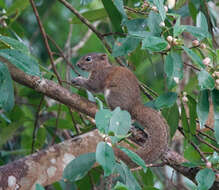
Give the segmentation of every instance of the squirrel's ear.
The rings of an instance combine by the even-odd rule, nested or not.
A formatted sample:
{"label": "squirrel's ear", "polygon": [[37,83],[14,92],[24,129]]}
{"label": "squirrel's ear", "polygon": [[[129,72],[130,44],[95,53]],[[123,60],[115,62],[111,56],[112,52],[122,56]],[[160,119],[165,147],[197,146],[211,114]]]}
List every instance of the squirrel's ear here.
{"label": "squirrel's ear", "polygon": [[107,60],[108,58],[107,59],[107,54],[103,53],[101,56],[102,61],[103,60]]}

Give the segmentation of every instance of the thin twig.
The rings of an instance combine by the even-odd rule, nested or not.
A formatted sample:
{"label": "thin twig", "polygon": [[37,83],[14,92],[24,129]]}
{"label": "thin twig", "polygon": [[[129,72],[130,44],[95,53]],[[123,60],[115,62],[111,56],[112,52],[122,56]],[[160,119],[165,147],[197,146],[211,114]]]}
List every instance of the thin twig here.
{"label": "thin twig", "polygon": [[135,9],[125,6],[124,7],[125,9],[131,12],[143,15],[148,15],[149,13],[141,11],[139,11]]}
{"label": "thin twig", "polygon": [[40,100],[40,102],[37,108],[36,113],[35,119],[33,132],[32,135],[32,140],[31,153],[35,152],[34,151],[34,147],[35,143],[36,133],[38,126],[38,122],[40,110],[44,99],[44,95],[43,94]]}
{"label": "thin twig", "polygon": [[201,71],[200,69],[193,65],[186,62],[184,62],[184,65],[188,66],[194,69],[194,70]]}
{"label": "thin twig", "polygon": [[219,149],[214,146],[211,144],[205,141],[200,137],[197,135],[194,136],[198,139],[198,140],[204,144],[208,145],[210,147],[216,151],[219,152]]}
{"label": "thin twig", "polygon": [[197,129],[196,131],[200,134],[206,137],[215,142],[217,142],[216,139],[207,134],[202,132],[201,130]]}
{"label": "thin twig", "polygon": [[[188,140],[189,142],[200,155],[203,160],[207,163],[208,161],[205,156],[204,154],[197,145],[193,143],[189,138]],[[182,127],[178,127],[178,129],[181,133],[184,137],[185,135]]]}
{"label": "thin twig", "polygon": [[[79,43],[75,45],[75,46],[71,48],[71,56],[75,56],[77,51],[82,48],[87,41],[90,37],[92,33],[92,32],[89,28],[87,32],[82,39],[78,42]],[[60,57],[56,59],[54,63],[55,65],[62,61],[63,59],[63,57]],[[99,24],[99,23],[98,21],[93,24],[95,27]]]}
{"label": "thin twig", "polygon": [[60,117],[61,109],[61,104],[59,104],[58,107],[57,115],[56,120],[54,133],[51,143],[52,146],[55,142],[55,139],[57,135],[56,133],[57,133],[58,126],[58,122]]}
{"label": "thin twig", "polygon": [[[214,129],[205,124],[204,126],[208,129],[212,131],[213,133],[214,131]],[[197,123],[201,123],[197,120],[196,121]]]}
{"label": "thin twig", "polygon": [[80,75],[74,67],[69,61],[66,57],[63,51],[62,50],[54,40],[48,35],[47,34],[48,39],[52,42],[60,53],[62,57],[65,61],[67,65],[69,65],[74,72],[78,75]]}
{"label": "thin twig", "polygon": [[33,9],[34,13],[38,23],[40,30],[42,34],[45,45],[49,56],[49,58],[51,62],[53,71],[55,74],[58,80],[59,84],[61,84],[61,78],[58,73],[54,64],[53,55],[52,57],[52,52],[49,45],[46,33],[40,19],[39,14],[37,10],[35,5],[34,0],[29,0]]}
{"label": "thin twig", "polygon": [[123,36],[123,37],[127,35],[128,34],[117,32],[108,32],[110,33],[105,33],[101,35],[104,37],[114,35],[116,35]]}

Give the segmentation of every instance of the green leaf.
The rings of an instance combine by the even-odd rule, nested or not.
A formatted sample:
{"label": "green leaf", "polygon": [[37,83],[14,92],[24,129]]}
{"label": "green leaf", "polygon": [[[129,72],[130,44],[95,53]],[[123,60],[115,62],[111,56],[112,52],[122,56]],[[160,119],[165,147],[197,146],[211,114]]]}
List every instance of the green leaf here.
{"label": "green leaf", "polygon": [[161,109],[165,107],[170,107],[175,103],[177,98],[177,94],[173,92],[168,92],[166,93],[165,93],[161,95],[157,98],[156,99],[154,103],[156,108],[159,109]]}
{"label": "green leaf", "polygon": [[205,30],[204,32],[202,28],[189,25],[182,25],[184,26],[186,31],[190,33],[200,41],[209,36],[207,35],[209,34],[206,34]]}
{"label": "green leaf", "polygon": [[23,53],[17,50],[9,49],[2,49],[4,50],[0,50],[0,56],[4,57],[6,59],[11,63],[28,74],[33,75],[40,76],[40,71],[37,63],[36,60],[26,54]]}
{"label": "green leaf", "polygon": [[128,188],[128,189],[133,190],[141,190],[141,186],[139,185],[137,181],[128,167],[124,162],[120,161],[121,164],[118,166],[120,166],[122,170],[118,170],[120,175],[122,178],[125,184]]}
{"label": "green leaf", "polygon": [[128,18],[124,9],[124,7],[123,0],[114,0],[113,2],[117,9],[119,11],[123,18],[123,21],[127,20]]}
{"label": "green leaf", "polygon": [[202,69],[198,74],[198,78],[200,89],[201,87],[201,90],[207,89],[211,90],[214,89],[215,83],[214,79],[213,78],[206,70]]}
{"label": "green leaf", "polygon": [[131,32],[141,31],[145,31],[147,27],[147,19],[141,18],[136,18],[138,19],[127,20],[123,23],[127,28],[128,29],[128,33],[131,34],[133,33]]}
{"label": "green leaf", "polygon": [[125,153],[133,162],[142,167],[145,173],[146,173],[147,169],[147,168],[143,159],[140,157],[134,152],[126,148],[121,146],[116,146]]}
{"label": "green leaf", "polygon": [[186,28],[182,25],[180,25],[180,22],[181,18],[179,15],[178,17],[175,24],[173,28],[173,36],[176,37],[180,35],[185,29]]}
{"label": "green leaf", "polygon": [[83,178],[88,172],[92,167],[96,161],[95,157],[95,153],[86,153],[88,154],[83,154],[72,160],[65,168],[63,172],[63,179],[72,182],[77,181]]}
{"label": "green leaf", "polygon": [[19,127],[20,124],[21,126],[22,122],[14,122],[10,124],[6,127],[0,127],[0,147],[2,147],[2,145],[3,145],[15,135]]}
{"label": "green leaf", "polygon": [[187,117],[183,103],[181,103],[181,117],[182,125],[185,136],[185,137],[190,138],[190,130],[188,121]]}
{"label": "green leaf", "polygon": [[160,22],[161,24],[162,20],[159,14],[153,11],[150,11],[148,18],[148,26],[152,35],[156,36],[160,36],[160,35],[162,31],[161,27],[160,26]]}
{"label": "green leaf", "polygon": [[166,12],[164,8],[164,0],[153,0],[154,3],[158,9],[159,13],[161,17],[162,21],[164,21],[166,17]]}
{"label": "green leaf", "polygon": [[131,117],[129,113],[127,111],[123,110],[121,110],[118,106],[113,112],[113,114],[110,120],[109,131],[109,132],[113,132],[115,135],[116,136],[125,136],[128,132],[130,130],[131,124]]}
{"label": "green leaf", "polygon": [[115,163],[116,163],[115,158],[115,157],[112,147],[111,147],[105,142],[99,142],[96,149],[96,159],[99,164],[103,167],[104,171],[104,176],[110,176],[108,175],[112,174]]}
{"label": "green leaf", "polygon": [[118,32],[122,33],[123,31],[121,26],[122,16],[118,10],[117,9],[112,0],[102,0],[103,5],[105,9],[106,10],[109,17],[112,23],[113,27],[116,32]]}
{"label": "green leaf", "polygon": [[197,167],[201,165],[203,163],[193,162],[185,162],[180,165],[191,168]]}
{"label": "green leaf", "polygon": [[27,47],[28,46],[26,46],[21,42],[12,38],[5,36],[0,35],[0,49],[2,45],[7,46],[7,48],[15,49],[23,52],[27,54],[29,53],[29,51]]}
{"label": "green leaf", "polygon": [[88,4],[93,1],[91,0],[80,0],[80,4],[83,6]]}
{"label": "green leaf", "polygon": [[7,15],[16,14],[20,13],[20,12],[26,8],[28,5],[29,7],[29,0],[17,0],[12,2],[14,3],[8,8],[6,12],[7,12]]}
{"label": "green leaf", "polygon": [[196,102],[191,96],[187,95],[187,97],[189,101],[188,100],[189,112],[189,118],[190,130],[193,135],[197,134],[196,133],[196,121],[197,115],[196,108],[197,104]]}
{"label": "green leaf", "polygon": [[37,129],[37,134],[35,144],[35,149],[39,149],[38,150],[43,148],[43,146],[45,143],[47,135],[47,132],[45,128],[46,127],[40,126],[38,130]]}
{"label": "green leaf", "polygon": [[113,114],[110,110],[106,109],[101,109],[103,110],[99,110],[96,114],[95,117],[96,125],[98,129],[101,133],[107,134],[108,132],[108,131],[110,120]]}
{"label": "green leaf", "polygon": [[[106,10],[103,8],[99,8],[101,9],[98,9],[87,11],[83,13],[82,12],[82,16],[86,18],[88,21],[93,22],[98,20],[102,20],[108,16]],[[82,23],[78,17],[74,16],[71,22],[73,24],[82,24]]]}
{"label": "green leaf", "polygon": [[162,38],[154,36],[148,36],[144,38],[142,42],[142,49],[146,49],[152,52],[159,52],[165,50],[168,44],[167,41]]}
{"label": "green leaf", "polygon": [[170,127],[170,133],[171,137],[173,137],[178,127],[179,121],[179,112],[177,104],[175,103],[172,107],[168,108],[164,108],[162,111],[162,113],[165,118],[167,122]]}
{"label": "green leaf", "polygon": [[207,120],[209,112],[209,107],[208,92],[207,90],[201,90],[199,96],[197,106],[196,108],[198,117],[200,123],[200,127],[203,127],[205,123]]}
{"label": "green leaf", "polygon": [[219,143],[219,90],[214,89],[212,92],[212,100],[214,108],[214,121],[215,119],[214,123],[215,137],[217,141],[218,145]]}
{"label": "green leaf", "polygon": [[182,8],[186,1],[187,0],[179,0],[181,1],[176,1],[175,9],[177,10],[181,8]]}
{"label": "green leaf", "polygon": [[198,184],[198,190],[207,190],[211,188],[215,180],[215,173],[211,170],[213,169],[206,168],[201,170],[196,174],[196,177],[195,178]]}
{"label": "green leaf", "polygon": [[141,190],[160,190],[156,188],[151,186],[147,186]]}
{"label": "green leaf", "polygon": [[205,68],[205,66],[202,61],[200,57],[192,50],[184,46],[182,46],[182,47],[187,54],[194,62],[194,63],[202,68]]}
{"label": "green leaf", "polygon": [[117,182],[115,186],[114,186],[113,190],[129,190],[127,186],[122,183],[118,181]]}
{"label": "green leaf", "polygon": [[45,190],[44,187],[39,184],[36,184],[35,188],[36,186],[36,190]]}
{"label": "green leaf", "polygon": [[216,152],[215,152],[210,156],[209,161],[213,164],[218,164],[219,162],[219,154]]}
{"label": "green leaf", "polygon": [[125,38],[117,38],[117,39],[114,44],[112,52],[112,55],[115,57],[126,55],[136,49],[139,44],[141,40],[136,38],[130,37],[132,36],[128,36]]}
{"label": "green leaf", "polygon": [[183,75],[183,65],[182,58],[180,53],[175,51],[171,51],[166,57],[165,62],[165,67],[164,69],[167,76],[168,77],[173,79],[175,77],[181,79],[182,79]]}
{"label": "green leaf", "polygon": [[200,11],[197,16],[196,21],[196,26],[202,29],[206,36],[206,38],[209,34],[208,29],[208,25],[207,20],[204,14]]}
{"label": "green leaf", "polygon": [[196,16],[198,13],[197,9],[196,8],[192,1],[191,2],[190,0],[188,5],[190,14],[194,22],[195,24],[196,22]]}
{"label": "green leaf", "polygon": [[0,62],[0,94],[0,107],[1,107],[6,111],[11,111],[14,106],[14,91],[11,76],[6,65],[4,63]]}

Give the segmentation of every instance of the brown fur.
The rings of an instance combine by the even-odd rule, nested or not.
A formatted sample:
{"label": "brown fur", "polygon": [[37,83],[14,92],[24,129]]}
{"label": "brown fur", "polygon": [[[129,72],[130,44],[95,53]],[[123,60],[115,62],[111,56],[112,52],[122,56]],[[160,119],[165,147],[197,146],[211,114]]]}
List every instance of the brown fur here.
{"label": "brown fur", "polygon": [[90,72],[90,75],[88,79],[81,77],[79,77],[72,79],[72,83],[76,85],[80,86],[93,92],[97,93],[101,92],[105,94],[105,98],[110,108],[113,109],[119,106],[121,109],[129,111],[133,119],[137,120],[145,129],[144,129],[148,136],[148,138],[143,149],[144,154],[140,155],[145,159],[144,160],[150,163],[160,158],[166,150],[168,146],[168,142],[169,136],[168,127],[165,120],[163,118],[159,113],[152,109],[144,106],[141,102],[139,85],[137,79],[133,73],[128,69],[124,67],[110,65],[106,54],[97,53],[93,53],[85,56],[81,58],[77,64],[80,68]]}

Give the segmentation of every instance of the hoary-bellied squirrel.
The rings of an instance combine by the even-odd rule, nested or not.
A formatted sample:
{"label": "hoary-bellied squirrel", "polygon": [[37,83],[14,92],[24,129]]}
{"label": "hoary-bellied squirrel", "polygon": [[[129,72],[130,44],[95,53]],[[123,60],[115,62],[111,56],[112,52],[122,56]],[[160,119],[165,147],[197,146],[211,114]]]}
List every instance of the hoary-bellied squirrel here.
{"label": "hoary-bellied squirrel", "polygon": [[104,93],[105,98],[108,105],[112,109],[119,107],[123,110],[127,110],[131,115],[132,119],[133,119],[140,123],[147,135],[147,139],[144,147],[143,148],[144,153],[142,157],[147,163],[153,162],[161,157],[163,153],[167,150],[169,137],[168,125],[162,116],[156,111],[150,108],[143,105],[141,101],[139,85],[137,79],[133,73],[128,69],[124,67],[118,66],[113,66],[109,63],[107,55],[103,53],[90,53],[83,57],[77,62],[77,66],[83,70],[90,72],[90,75],[88,79],[80,76],[72,79],[72,83],[88,90],[95,93]]}

